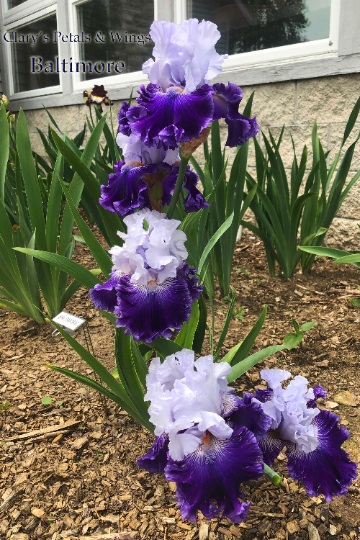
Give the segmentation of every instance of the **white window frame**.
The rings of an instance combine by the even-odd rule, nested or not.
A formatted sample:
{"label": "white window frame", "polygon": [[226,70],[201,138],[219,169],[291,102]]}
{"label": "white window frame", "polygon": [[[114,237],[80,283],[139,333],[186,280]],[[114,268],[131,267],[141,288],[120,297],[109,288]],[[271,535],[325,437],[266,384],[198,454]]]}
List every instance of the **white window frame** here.
{"label": "white window frame", "polygon": [[[223,71],[214,82],[228,82],[230,73],[232,82],[244,86],[321,77],[360,72],[360,0],[331,0],[331,11],[329,39],[319,40],[247,53],[232,55],[224,62]],[[18,93],[14,93],[11,53],[2,38],[5,29],[19,27],[40,18],[46,13],[56,12],[58,29],[67,33],[77,33],[76,6],[85,0],[27,0],[15,8],[7,9],[7,0],[0,0],[0,70],[2,74],[3,92],[9,97],[11,109],[15,111],[22,107],[26,109],[79,104],[83,103],[82,92],[94,84],[104,84],[111,92],[111,100],[129,99],[130,93],[148,80],[141,71],[84,81],[80,81],[80,74],[72,73],[60,73],[60,85],[58,86]],[[154,20],[168,20],[178,23],[187,18],[187,0],[154,0]],[[73,63],[79,55],[79,49],[76,45],[59,41],[59,60],[73,58]]]}
{"label": "white window frame", "polygon": [[[32,22],[43,19],[51,15],[55,15],[57,20],[57,28],[59,28],[58,21],[58,12],[56,0],[30,0],[11,9],[7,9],[7,0],[2,3],[3,12],[1,30],[2,38],[5,32],[10,32],[15,29],[21,30],[22,27]],[[12,44],[8,43],[3,47],[5,72],[8,84],[7,89],[9,99],[20,99],[36,97],[62,93],[63,89],[62,78],[62,73],[59,73],[59,85],[20,92],[15,92],[14,83],[15,79],[13,69],[13,49]],[[58,46],[59,56],[61,48],[59,42]]]}
{"label": "white window frame", "polygon": [[[331,0],[330,13],[330,21],[329,38],[290,45],[276,47],[255,51],[230,55],[223,63],[223,72],[230,71],[240,67],[275,62],[302,57],[311,56],[322,54],[335,53],[338,51],[340,20],[340,0]],[[175,14],[175,21],[180,23],[191,16],[187,13],[187,0],[178,0],[177,7]]]}
{"label": "white window frame", "polygon": [[[79,92],[87,89],[95,84],[103,85],[111,89],[112,87],[125,88],[130,85],[134,86],[138,86],[145,83],[148,79],[141,71],[132,72],[104,77],[97,77],[93,79],[85,80],[81,80],[81,74],[76,72],[72,73],[72,80],[74,92]],[[75,34],[79,34],[79,29],[77,9],[79,5],[87,3],[90,0],[69,0],[69,13],[70,31]],[[76,43],[71,43],[70,45],[72,61],[75,62],[84,61],[80,57],[80,44]],[[159,20],[159,4],[157,0],[154,0],[154,20]]]}

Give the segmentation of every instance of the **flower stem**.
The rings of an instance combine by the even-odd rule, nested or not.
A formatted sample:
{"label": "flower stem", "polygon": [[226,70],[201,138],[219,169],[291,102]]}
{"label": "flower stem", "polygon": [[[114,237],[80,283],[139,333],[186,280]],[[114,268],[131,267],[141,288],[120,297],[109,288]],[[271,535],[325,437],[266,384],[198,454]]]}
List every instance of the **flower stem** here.
{"label": "flower stem", "polygon": [[264,473],[271,481],[275,486],[277,486],[281,483],[282,479],[282,477],[280,476],[268,466],[269,465],[264,464]]}
{"label": "flower stem", "polygon": [[167,214],[167,218],[171,219],[174,213],[176,206],[182,187],[189,159],[190,158],[183,158],[182,156],[179,171],[175,187]]}

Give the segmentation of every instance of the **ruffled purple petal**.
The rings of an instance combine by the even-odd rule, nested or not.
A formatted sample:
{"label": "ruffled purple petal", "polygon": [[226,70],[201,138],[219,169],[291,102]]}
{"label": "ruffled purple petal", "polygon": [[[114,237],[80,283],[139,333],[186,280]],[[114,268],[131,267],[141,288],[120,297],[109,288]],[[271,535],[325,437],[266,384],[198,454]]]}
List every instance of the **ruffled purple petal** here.
{"label": "ruffled purple petal", "polygon": [[241,88],[235,84],[229,82],[227,86],[222,83],[218,83],[213,85],[214,92],[213,96],[214,106],[214,120],[218,120],[223,117],[228,125],[228,137],[226,145],[232,147],[245,144],[250,138],[254,137],[258,133],[259,127],[256,121],[256,117],[249,119],[238,112],[239,105],[243,95]]}
{"label": "ruffled purple petal", "polygon": [[265,438],[259,441],[259,446],[261,450],[263,455],[264,461],[268,466],[271,466],[285,446],[285,442],[281,438],[276,430],[269,430]]}
{"label": "ruffled purple petal", "polygon": [[108,281],[102,284],[96,284],[93,289],[89,289],[89,293],[92,301],[97,308],[105,311],[114,312],[115,308],[117,304],[117,295],[116,288],[119,283],[119,278],[112,276]]}
{"label": "ruffled purple petal", "polygon": [[262,403],[264,403],[272,399],[274,393],[272,389],[256,389],[254,397],[259,401]]}
{"label": "ruffled purple petal", "polygon": [[226,142],[226,146],[233,147],[240,145],[244,145],[250,138],[255,137],[259,130],[259,127],[256,121],[256,116],[250,120],[244,116],[240,114],[238,119],[230,119],[226,118],[225,120],[228,126],[228,138]]}
{"label": "ruffled purple petal", "polygon": [[239,115],[238,111],[239,105],[243,97],[242,89],[234,83],[229,82],[227,86],[221,82],[213,85],[214,92],[213,96],[214,102],[214,120],[219,120],[220,118],[237,119]]}
{"label": "ruffled purple petal", "polygon": [[232,427],[237,426],[244,426],[253,433],[257,441],[265,438],[272,422],[271,418],[264,413],[262,407],[259,403],[252,402],[252,394],[244,394],[242,400],[238,399],[236,409],[232,411],[228,417],[229,422]]}
{"label": "ruffled purple petal", "polygon": [[170,458],[165,470],[166,479],[177,482],[177,495],[182,517],[191,521],[196,521],[197,510],[201,510],[206,518],[211,519],[219,516],[220,512],[236,523],[246,520],[250,503],[242,503],[237,499],[243,496],[240,491],[240,483],[260,478],[263,473],[263,464],[261,452],[253,434],[243,426],[235,429],[229,439],[223,440],[207,435],[204,441],[197,450],[179,462],[175,462]]}
{"label": "ruffled purple petal", "polygon": [[191,269],[188,264],[185,262],[178,267],[177,271],[177,275],[185,280],[187,284],[188,289],[191,299],[192,303],[198,300],[203,290],[204,285],[197,285],[199,278],[195,275],[197,270],[198,269]]}
{"label": "ruffled purple petal", "polygon": [[136,461],[137,465],[151,473],[163,473],[167,464],[168,460],[168,453],[169,439],[167,434],[163,434],[157,438],[152,447],[148,452],[148,453],[141,458]]}
{"label": "ruffled purple petal", "polygon": [[[200,209],[209,207],[209,205],[205,199],[202,193],[196,187],[198,183],[199,179],[198,175],[190,169],[188,165],[185,175],[183,187],[188,192],[188,196],[186,198],[184,202],[184,208],[187,213],[200,211]],[[172,165],[170,173],[166,180],[173,187],[171,193],[172,193],[175,186],[179,171],[179,165]],[[163,204],[170,204],[171,197],[169,198],[169,202],[165,203],[163,196]]]}
{"label": "ruffled purple petal", "polygon": [[209,207],[208,203],[205,199],[202,193],[196,187],[199,179],[197,174],[190,170],[189,166],[185,175],[184,190],[188,191],[188,195],[185,199],[184,204],[185,213],[196,212],[201,209]]}
{"label": "ruffled purple petal", "polygon": [[325,495],[326,501],[331,501],[334,496],[339,496],[347,493],[347,488],[357,476],[357,464],[353,462],[348,458],[348,453],[340,447],[350,436],[349,432],[342,426],[338,426],[339,418],[334,414],[328,411],[322,410],[314,419],[313,422],[316,426],[318,430],[318,446],[314,451],[307,453],[297,451],[296,446],[290,443],[286,443],[287,447],[286,454],[288,457],[288,470],[291,477],[295,480],[300,480],[306,486],[307,492],[310,496],[317,496],[321,494]]}
{"label": "ruffled purple petal", "polygon": [[[135,340],[150,343],[161,336],[169,339],[173,334],[173,330],[178,331],[184,322],[189,320],[193,300],[192,296],[195,288],[193,282],[198,279],[186,277],[182,268],[176,277],[165,281],[160,285],[155,283],[147,286],[138,286],[130,282],[130,276],[121,277],[117,289],[118,300],[115,313],[120,315],[117,319],[117,326],[126,328],[125,334],[132,334]],[[192,273],[190,269],[188,275]]]}
{"label": "ruffled purple petal", "polygon": [[147,174],[156,172],[157,165],[138,166],[133,163],[126,164],[123,162],[118,162],[114,167],[116,172],[109,175],[109,181],[107,186],[101,185],[101,197],[99,200],[100,204],[107,210],[113,213],[117,213],[122,216],[132,213],[137,209],[148,208],[152,209],[147,192],[147,185],[143,177]]}
{"label": "ruffled purple petal", "polygon": [[146,109],[148,115],[130,122],[132,131],[149,146],[155,146],[159,140],[166,146],[173,148],[182,141],[188,141],[194,138],[198,138],[201,131],[212,121],[214,108],[212,96],[213,90],[211,86],[205,85],[189,94],[183,94],[181,87],[171,87],[164,93],[159,85],[149,84],[146,88],[142,85],[137,102]]}
{"label": "ruffled purple petal", "polygon": [[174,149],[178,147],[178,143],[184,135],[184,129],[173,124],[161,130],[158,134],[159,141],[163,146],[174,150]]}
{"label": "ruffled purple petal", "polygon": [[118,121],[119,123],[119,131],[125,135],[128,136],[132,135],[131,134],[131,129],[129,125],[129,122],[126,116],[126,114],[130,107],[128,103],[124,101],[119,111]]}
{"label": "ruffled purple petal", "polygon": [[163,206],[169,206],[170,204],[175,187],[177,178],[177,175],[173,174],[174,167],[162,162],[161,167],[168,168],[169,172],[168,176],[163,180],[162,187],[163,187],[162,202]]}
{"label": "ruffled purple petal", "polygon": [[319,385],[313,389],[314,395],[314,399],[308,401],[307,403],[307,407],[310,408],[316,408],[317,406],[317,399],[321,398],[326,399],[327,395],[328,392],[324,390],[324,388],[323,387]]}

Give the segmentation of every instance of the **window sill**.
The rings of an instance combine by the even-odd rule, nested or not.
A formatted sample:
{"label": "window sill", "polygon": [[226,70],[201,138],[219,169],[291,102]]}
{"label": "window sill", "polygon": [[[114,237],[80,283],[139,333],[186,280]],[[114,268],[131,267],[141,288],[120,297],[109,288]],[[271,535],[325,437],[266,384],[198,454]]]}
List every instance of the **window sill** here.
{"label": "window sill", "polygon": [[[314,78],[355,73],[360,73],[360,54],[355,54],[340,56],[336,53],[325,53],[317,55],[258,64],[251,66],[239,66],[226,69],[213,81],[226,83],[230,80],[242,87],[247,86]],[[71,93],[19,99],[14,98],[10,99],[10,107],[13,112],[18,111],[20,107],[26,110],[40,109],[44,106],[51,107],[82,104],[83,100],[81,91]],[[139,86],[138,77],[132,86],[129,82],[122,86],[114,86],[109,82],[105,86],[109,91],[110,96],[113,101],[128,99],[132,90],[134,97]],[[89,88],[94,84],[90,82]]]}

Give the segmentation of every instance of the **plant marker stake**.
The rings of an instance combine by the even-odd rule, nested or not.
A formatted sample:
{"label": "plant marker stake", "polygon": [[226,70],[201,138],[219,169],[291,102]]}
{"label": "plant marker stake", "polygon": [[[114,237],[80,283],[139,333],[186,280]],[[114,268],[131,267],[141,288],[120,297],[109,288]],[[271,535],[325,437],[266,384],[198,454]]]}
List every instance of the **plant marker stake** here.
{"label": "plant marker stake", "polygon": [[[55,323],[62,327],[68,333],[73,336],[76,330],[82,326],[83,328],[84,335],[86,346],[89,352],[95,357],[95,354],[90,332],[89,328],[88,321],[79,316],[73,315],[67,312],[63,311],[52,319]],[[108,413],[105,396],[101,395],[101,399],[104,411],[105,417],[107,417]],[[52,332],[52,336],[55,337],[60,334],[56,329]],[[100,382],[98,378],[96,373],[94,371],[94,377],[97,382]]]}

